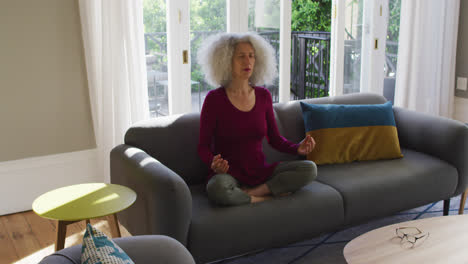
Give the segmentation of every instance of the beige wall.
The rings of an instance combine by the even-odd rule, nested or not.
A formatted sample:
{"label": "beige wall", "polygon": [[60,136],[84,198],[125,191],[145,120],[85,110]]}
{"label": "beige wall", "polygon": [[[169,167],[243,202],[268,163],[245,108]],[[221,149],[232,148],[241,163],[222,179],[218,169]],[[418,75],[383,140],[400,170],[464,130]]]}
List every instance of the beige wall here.
{"label": "beige wall", "polygon": [[94,148],[95,144],[90,108],[80,24],[78,4],[76,0],[7,0],[0,2],[0,147],[0,162],[39,156],[77,151]]}

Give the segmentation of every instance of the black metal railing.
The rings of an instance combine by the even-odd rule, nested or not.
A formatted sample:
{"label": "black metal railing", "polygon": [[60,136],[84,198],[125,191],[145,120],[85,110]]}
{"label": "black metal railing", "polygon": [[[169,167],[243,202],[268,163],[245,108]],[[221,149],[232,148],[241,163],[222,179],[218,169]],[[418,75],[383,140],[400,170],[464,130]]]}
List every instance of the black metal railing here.
{"label": "black metal railing", "polygon": [[[330,37],[330,32],[321,32],[303,31],[301,32],[293,31],[291,35],[291,47],[292,51],[291,58],[291,93],[293,99],[301,99],[328,96],[329,86]],[[274,47],[276,60],[279,64],[279,50],[280,44],[279,35],[279,31],[259,31],[257,33],[267,40]],[[273,102],[278,102],[279,82],[277,78],[272,85],[267,85],[266,88],[271,91]]]}
{"label": "black metal railing", "polygon": [[305,31],[301,32],[293,31],[291,38],[291,92],[295,100],[298,99],[324,97],[329,95],[329,79],[330,57],[330,32],[317,32]]}

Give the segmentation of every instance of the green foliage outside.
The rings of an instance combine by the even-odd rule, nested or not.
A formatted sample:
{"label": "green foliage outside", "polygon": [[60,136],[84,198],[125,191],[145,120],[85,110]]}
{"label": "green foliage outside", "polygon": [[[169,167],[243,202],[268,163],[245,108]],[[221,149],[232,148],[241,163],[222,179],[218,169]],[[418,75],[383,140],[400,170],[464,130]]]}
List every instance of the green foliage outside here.
{"label": "green foliage outside", "polygon": [[152,69],[161,72],[167,72],[167,50],[166,45],[167,45],[166,22],[166,7],[165,0],[143,0],[143,17],[145,37],[145,47],[147,55],[153,55],[156,61],[152,66]]}
{"label": "green foliage outside", "polygon": [[143,0],[143,9],[144,29],[145,33],[166,32],[166,7],[165,0]]}
{"label": "green foliage outside", "polygon": [[[331,20],[332,0],[294,0],[292,3],[291,26],[291,31],[316,31],[331,32]],[[308,46],[308,52],[309,56],[306,57],[306,65],[310,65],[312,58],[319,55],[318,52],[327,44],[318,41]],[[319,77],[313,77],[318,75],[319,68],[318,70],[314,65],[310,70],[312,70],[306,78],[306,82],[310,85],[319,85],[323,87],[326,81]],[[321,97],[328,96],[328,90],[310,87],[306,89],[305,94],[306,98]],[[323,65],[317,67],[328,67],[329,58],[324,58]]]}
{"label": "green foliage outside", "polygon": [[401,0],[390,0],[389,3],[389,18],[387,34],[387,39],[398,42],[399,37],[400,21],[401,4]]}
{"label": "green foliage outside", "polygon": [[292,3],[291,30],[294,31],[320,31],[331,32],[331,16],[332,0],[294,0]]}

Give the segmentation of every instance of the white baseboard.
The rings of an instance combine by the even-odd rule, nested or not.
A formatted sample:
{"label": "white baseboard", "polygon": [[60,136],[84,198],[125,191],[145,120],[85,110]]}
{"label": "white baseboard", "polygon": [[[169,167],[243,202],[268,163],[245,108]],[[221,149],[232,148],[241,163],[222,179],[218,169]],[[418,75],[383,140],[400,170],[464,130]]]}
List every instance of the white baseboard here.
{"label": "white baseboard", "polygon": [[0,162],[0,215],[8,214],[30,210],[32,209],[32,202],[40,195],[51,190],[61,187],[73,184],[89,182],[102,182],[104,177],[98,173],[98,158],[96,149],[91,149],[82,151],[29,158],[19,160]]}
{"label": "white baseboard", "polygon": [[454,119],[461,121],[461,122],[468,123],[468,99],[459,97],[455,97],[454,104]]}

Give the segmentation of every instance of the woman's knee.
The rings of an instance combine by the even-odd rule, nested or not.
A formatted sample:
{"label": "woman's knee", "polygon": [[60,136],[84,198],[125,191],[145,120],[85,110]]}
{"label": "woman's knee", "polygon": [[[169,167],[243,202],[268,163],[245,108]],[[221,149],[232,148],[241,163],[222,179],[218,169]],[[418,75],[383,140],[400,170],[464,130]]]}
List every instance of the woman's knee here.
{"label": "woman's knee", "polygon": [[215,174],[208,182],[206,188],[207,193],[210,198],[212,197],[214,198],[226,192],[231,189],[233,189],[237,185],[235,180],[231,175],[227,174]]}
{"label": "woman's knee", "polygon": [[300,175],[302,176],[305,183],[308,183],[314,181],[317,177],[317,168],[316,164],[312,161],[308,160],[303,160],[299,166],[297,168],[298,171],[300,171]]}
{"label": "woman's knee", "polygon": [[301,160],[299,161],[292,161],[294,162],[290,164],[292,164],[294,169],[290,168],[292,169],[289,177],[293,177],[296,184],[301,185],[305,185],[315,180],[317,176],[317,169],[316,165],[313,161],[307,160]]}
{"label": "woman's knee", "polygon": [[239,188],[237,181],[229,174],[217,174],[210,179],[207,184],[206,189],[209,199],[217,204],[222,205],[236,205],[248,203],[250,202],[250,196],[249,196]]}
{"label": "woman's knee", "polygon": [[271,191],[275,196],[282,193],[289,192],[294,192],[298,190],[316,179],[317,175],[317,168],[314,162],[306,160],[297,161],[289,162],[283,166],[282,171],[274,175],[271,180],[267,182],[267,184]]}

